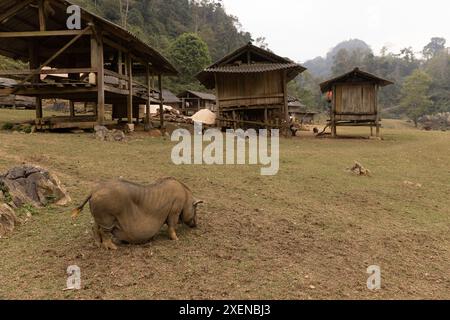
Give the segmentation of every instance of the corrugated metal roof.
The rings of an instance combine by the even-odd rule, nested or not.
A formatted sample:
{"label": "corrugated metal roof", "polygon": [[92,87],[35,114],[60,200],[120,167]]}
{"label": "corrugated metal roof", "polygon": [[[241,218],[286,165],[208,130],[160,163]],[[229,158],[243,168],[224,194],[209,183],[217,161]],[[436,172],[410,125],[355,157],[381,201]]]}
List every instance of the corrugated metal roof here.
{"label": "corrugated metal roof", "polygon": [[253,73],[272,72],[280,70],[288,70],[287,75],[287,80],[289,81],[293,79],[299,74],[307,69],[289,59],[281,57],[269,51],[255,46],[250,43],[236,50],[196,75],[197,79],[208,89],[213,89],[215,86],[215,82],[214,73],[227,73],[246,74]]}
{"label": "corrugated metal roof", "polygon": [[324,93],[328,91],[332,90],[332,86],[337,83],[341,83],[350,82],[357,80],[363,80],[376,83],[381,86],[385,86],[393,84],[393,82],[363,71],[356,67],[355,69],[347,73],[337,77],[324,82],[320,84],[321,90]]}
{"label": "corrugated metal roof", "polygon": [[300,65],[293,63],[256,63],[252,64],[228,65],[209,68],[205,69],[204,72],[225,73],[251,73],[268,72],[272,71],[289,69],[294,68],[299,68]]}
{"label": "corrugated metal roof", "polygon": [[163,89],[163,98],[164,102],[169,103],[180,103],[181,101],[176,95],[169,90]]}
{"label": "corrugated metal roof", "polygon": [[188,93],[197,97],[204,100],[216,101],[216,96],[213,94],[201,92],[191,90],[187,90],[182,93],[178,95],[178,97],[182,97],[186,95]]}

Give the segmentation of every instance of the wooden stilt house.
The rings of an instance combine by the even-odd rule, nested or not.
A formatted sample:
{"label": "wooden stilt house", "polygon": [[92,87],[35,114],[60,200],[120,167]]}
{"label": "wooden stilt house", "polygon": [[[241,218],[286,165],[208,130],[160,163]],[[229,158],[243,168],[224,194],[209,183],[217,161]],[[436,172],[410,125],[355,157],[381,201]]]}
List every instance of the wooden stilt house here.
{"label": "wooden stilt house", "polygon": [[[125,119],[131,125],[138,117],[139,104],[150,107],[151,93],[155,83],[154,78],[158,79],[158,91],[162,93],[162,75],[176,75],[177,71],[163,56],[123,28],[79,7],[73,5],[70,1],[60,0],[1,0],[0,5],[0,54],[29,63],[30,68],[26,70],[1,71],[0,76],[17,79],[17,83],[13,87],[0,89],[0,95],[11,94],[36,97],[36,124],[38,129],[71,128],[75,127],[88,128],[98,124],[105,124],[114,119]],[[71,102],[70,115],[66,117],[56,117],[46,118],[43,113],[42,99],[65,99]],[[92,115],[76,115],[74,106],[77,102],[94,103],[96,107]],[[106,120],[105,116],[105,103],[113,106],[112,118]],[[61,75],[48,82],[45,75]],[[78,19],[81,24],[70,23]],[[160,93],[159,101],[162,108],[162,98]],[[163,127],[163,117],[160,123]]]}
{"label": "wooden stilt house", "polygon": [[217,103],[219,115],[219,123],[222,127],[233,128],[289,128],[289,117],[287,83],[307,69],[288,59],[280,57],[273,53],[255,46],[250,43],[210,66],[196,76],[207,89],[216,89]]}
{"label": "wooden stilt house", "polygon": [[337,126],[367,126],[372,128],[376,126],[376,136],[380,137],[381,119],[381,110],[378,101],[378,94],[379,88],[392,84],[392,82],[355,68],[353,71],[322,83],[320,86],[323,93],[328,93],[331,103],[329,124],[331,127],[333,137],[337,136]]}

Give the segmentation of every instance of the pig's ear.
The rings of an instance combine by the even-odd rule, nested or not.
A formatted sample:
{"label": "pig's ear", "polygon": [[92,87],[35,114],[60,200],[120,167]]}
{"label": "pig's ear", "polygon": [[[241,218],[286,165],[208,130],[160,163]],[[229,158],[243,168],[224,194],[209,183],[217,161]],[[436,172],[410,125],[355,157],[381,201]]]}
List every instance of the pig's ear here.
{"label": "pig's ear", "polygon": [[197,205],[201,204],[205,202],[202,200],[195,200],[193,204],[194,207],[199,206]]}

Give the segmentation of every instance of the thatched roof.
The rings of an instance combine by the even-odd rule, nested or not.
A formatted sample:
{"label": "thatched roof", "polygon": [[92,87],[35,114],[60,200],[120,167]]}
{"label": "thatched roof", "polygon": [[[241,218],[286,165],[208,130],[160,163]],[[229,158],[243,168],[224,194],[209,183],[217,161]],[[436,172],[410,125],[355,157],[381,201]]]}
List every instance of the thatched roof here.
{"label": "thatched roof", "polygon": [[199,81],[206,87],[212,90],[215,86],[215,74],[219,73],[236,74],[243,74],[269,72],[280,70],[287,70],[287,80],[289,81],[293,79],[299,74],[307,69],[289,59],[281,57],[267,50],[265,50],[248,43],[248,44],[238,49],[205,69],[196,76]]}
{"label": "thatched roof", "polygon": [[[105,37],[128,49],[132,55],[151,64],[152,72],[167,75],[176,75],[177,71],[166,58],[154,49],[120,26],[81,8],[82,29],[86,28],[91,21],[98,30],[102,31]],[[21,32],[39,29],[38,0],[23,0],[24,7],[13,16],[0,22],[0,32]],[[78,63],[90,65],[90,38],[83,37],[59,57],[52,62],[48,67],[61,68],[73,67],[75,58]],[[68,15],[66,11],[69,6],[73,5],[72,1],[62,0],[46,1],[46,20],[47,30],[67,30],[66,22]],[[0,54],[14,59],[18,59],[25,62],[29,61],[29,38],[0,38]],[[59,36],[52,37],[39,37],[41,61],[45,61],[69,41],[71,37]],[[18,0],[0,0],[0,16],[18,5]],[[105,46],[105,58],[109,53]],[[136,73],[141,70],[137,67]]]}
{"label": "thatched roof", "polygon": [[393,82],[363,71],[356,67],[355,69],[345,74],[329,80],[324,82],[320,84],[321,90],[324,93],[332,90],[333,85],[338,83],[359,82],[371,82],[377,84],[381,86],[385,86],[393,84]]}

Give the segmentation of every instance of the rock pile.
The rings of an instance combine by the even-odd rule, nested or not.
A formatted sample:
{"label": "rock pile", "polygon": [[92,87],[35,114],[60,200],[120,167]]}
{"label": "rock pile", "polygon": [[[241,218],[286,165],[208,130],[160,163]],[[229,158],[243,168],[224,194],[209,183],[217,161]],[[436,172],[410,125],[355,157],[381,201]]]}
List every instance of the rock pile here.
{"label": "rock pile", "polygon": [[450,112],[442,112],[444,113],[439,113],[432,115],[428,115],[424,116],[419,119],[419,122],[424,129],[427,130],[446,130],[450,129]]}
{"label": "rock pile", "polygon": [[117,129],[110,130],[103,126],[95,126],[94,130],[95,132],[95,137],[97,140],[104,141],[113,141],[111,142],[118,141],[126,141],[126,137],[124,132],[120,130],[115,130]]}

